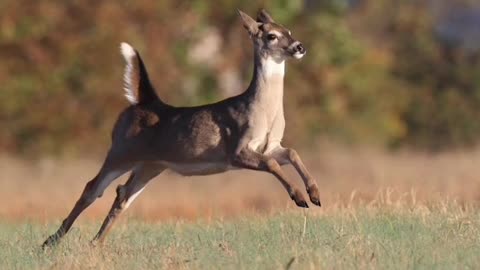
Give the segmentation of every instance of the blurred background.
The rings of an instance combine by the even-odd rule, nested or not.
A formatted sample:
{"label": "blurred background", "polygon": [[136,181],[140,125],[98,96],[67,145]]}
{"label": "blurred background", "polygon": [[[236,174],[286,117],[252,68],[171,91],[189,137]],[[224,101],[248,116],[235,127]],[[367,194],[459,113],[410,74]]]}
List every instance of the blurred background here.
{"label": "blurred background", "polygon": [[[300,0],[258,1],[254,4],[238,0],[206,1],[120,1],[0,0],[0,119],[3,126],[0,136],[0,155],[2,199],[0,214],[10,217],[44,217],[62,215],[73,203],[88,179],[95,175],[110,142],[110,132],[118,114],[127,104],[122,88],[123,62],[118,47],[123,40],[137,48],[143,57],[159,96],[169,103],[179,106],[197,105],[216,101],[240,93],[248,85],[252,70],[252,46],[236,14],[237,7],[254,16],[260,7],[265,7],[279,23],[285,24],[309,51],[303,60],[288,62],[285,84],[286,133],[285,144],[298,148],[317,177],[328,201],[341,203],[351,201],[352,193],[370,202],[391,188],[400,195],[415,190],[430,199],[432,194],[450,195],[468,201],[480,201],[480,174],[476,167],[480,154],[476,147],[480,139],[480,2],[473,0]],[[186,205],[193,205],[192,200],[197,197],[207,201],[202,211],[217,211],[220,199],[210,196],[214,190],[235,191],[246,183],[242,174],[229,173],[233,177],[215,176],[204,182],[188,180],[189,186],[172,175],[168,176],[170,192],[162,199],[170,202],[173,215],[185,210],[169,199],[183,197]],[[253,185],[272,185],[274,191],[266,195],[265,189],[245,192],[239,204],[263,210],[267,205],[289,205],[288,199],[275,180],[263,174],[247,174]],[[137,208],[159,213],[158,209],[150,209],[154,203],[146,199]],[[224,195],[226,212],[232,212],[231,195]],[[165,190],[165,182],[153,184],[160,190]],[[149,199],[163,197],[151,190]],[[54,202],[42,200],[46,193]],[[269,179],[258,183],[257,177]]]}

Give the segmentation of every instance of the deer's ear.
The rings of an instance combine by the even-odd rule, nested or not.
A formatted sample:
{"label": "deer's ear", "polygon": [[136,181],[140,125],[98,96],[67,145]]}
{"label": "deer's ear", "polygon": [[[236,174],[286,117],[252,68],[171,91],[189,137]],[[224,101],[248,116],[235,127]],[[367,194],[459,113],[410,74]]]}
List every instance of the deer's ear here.
{"label": "deer's ear", "polygon": [[274,21],[270,14],[264,9],[262,9],[258,12],[257,17],[257,21],[263,23],[274,23]]}
{"label": "deer's ear", "polygon": [[260,24],[257,22],[255,20],[245,13],[239,10],[237,10],[239,15],[242,20],[244,28],[248,31],[250,35],[255,35],[258,33]]}

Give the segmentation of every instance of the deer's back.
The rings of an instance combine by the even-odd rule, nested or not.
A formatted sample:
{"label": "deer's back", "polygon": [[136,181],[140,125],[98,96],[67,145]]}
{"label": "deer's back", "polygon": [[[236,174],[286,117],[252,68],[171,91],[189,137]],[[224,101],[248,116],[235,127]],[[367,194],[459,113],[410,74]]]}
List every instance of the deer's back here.
{"label": "deer's back", "polygon": [[[188,107],[178,108],[155,104],[147,106],[130,106],[121,113],[114,128],[112,137],[113,143],[112,148],[117,148],[128,152],[132,155],[137,155],[139,160],[148,160],[161,162],[166,164],[172,169],[186,165],[193,168],[192,171],[197,171],[204,167],[213,167],[207,170],[227,170],[229,157],[235,150],[238,139],[247,122],[247,118],[244,112],[245,108],[239,102],[233,103],[228,99],[218,103],[196,107]],[[204,174],[202,173],[188,173],[186,169],[184,174]]]}

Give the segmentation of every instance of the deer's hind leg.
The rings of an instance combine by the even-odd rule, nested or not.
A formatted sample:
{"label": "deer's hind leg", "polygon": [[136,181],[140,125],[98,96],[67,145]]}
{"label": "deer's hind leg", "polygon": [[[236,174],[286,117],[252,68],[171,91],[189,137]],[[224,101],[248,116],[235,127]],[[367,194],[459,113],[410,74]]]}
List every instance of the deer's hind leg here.
{"label": "deer's hind leg", "polygon": [[57,231],[46,239],[42,246],[44,248],[54,245],[68,232],[73,224],[80,214],[98,198],[102,196],[104,191],[114,180],[128,171],[133,167],[133,163],[121,160],[120,160],[118,155],[116,155],[110,151],[98,174],[90,181],[86,185],[80,197],[67,217],[63,221],[61,225]]}
{"label": "deer's hind leg", "polygon": [[118,216],[129,207],[129,206],[143,190],[148,182],[162,172],[165,168],[159,164],[151,163],[142,163],[135,166],[135,167],[126,183],[117,187],[117,195],[112,206],[99,231],[92,241],[97,241],[102,242]]}

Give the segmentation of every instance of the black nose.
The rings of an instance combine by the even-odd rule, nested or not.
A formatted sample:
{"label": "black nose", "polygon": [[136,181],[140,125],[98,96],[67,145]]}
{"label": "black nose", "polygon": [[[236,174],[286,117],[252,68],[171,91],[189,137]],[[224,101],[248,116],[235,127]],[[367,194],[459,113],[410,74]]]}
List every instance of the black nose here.
{"label": "black nose", "polygon": [[304,52],[305,54],[306,50],[302,44],[300,43],[295,47],[295,51],[303,54]]}

